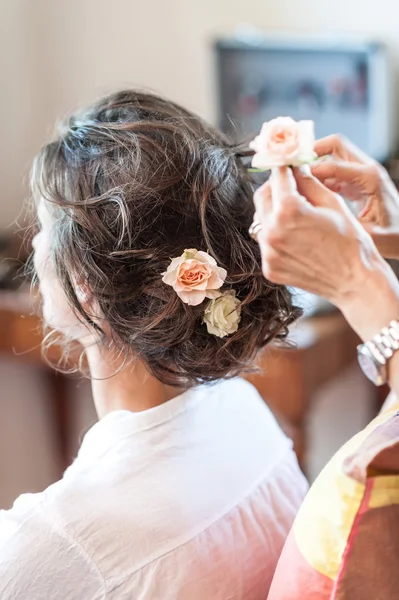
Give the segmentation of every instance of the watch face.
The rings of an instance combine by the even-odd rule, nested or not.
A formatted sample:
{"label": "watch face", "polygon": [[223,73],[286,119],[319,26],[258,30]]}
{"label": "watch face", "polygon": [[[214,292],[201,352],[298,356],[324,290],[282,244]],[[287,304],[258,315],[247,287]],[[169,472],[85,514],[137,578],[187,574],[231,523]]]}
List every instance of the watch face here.
{"label": "watch face", "polygon": [[358,360],[361,368],[364,373],[371,381],[375,383],[379,377],[379,373],[377,368],[372,358],[366,354],[360,353],[358,355]]}
{"label": "watch face", "polygon": [[371,354],[369,350],[364,346],[360,346],[358,353],[358,361],[361,368],[365,375],[376,385],[381,385],[385,382],[384,375],[385,371],[385,367],[377,362]]}

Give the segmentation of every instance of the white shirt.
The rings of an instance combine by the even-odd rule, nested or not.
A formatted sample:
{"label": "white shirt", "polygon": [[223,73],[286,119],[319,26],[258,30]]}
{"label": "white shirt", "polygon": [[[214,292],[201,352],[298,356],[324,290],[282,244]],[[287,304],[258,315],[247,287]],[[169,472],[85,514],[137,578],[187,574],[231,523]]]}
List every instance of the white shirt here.
{"label": "white shirt", "polygon": [[61,480],[39,494],[26,494],[19,497],[10,511],[0,511],[0,599],[5,600],[98,600],[102,599],[159,600],[265,600],[280,551],[306,490],[306,483],[298,467],[290,442],[284,435],[255,389],[248,383],[239,378],[188,391],[164,404],[143,412],[115,411],[107,415],[86,434],[77,458]]}

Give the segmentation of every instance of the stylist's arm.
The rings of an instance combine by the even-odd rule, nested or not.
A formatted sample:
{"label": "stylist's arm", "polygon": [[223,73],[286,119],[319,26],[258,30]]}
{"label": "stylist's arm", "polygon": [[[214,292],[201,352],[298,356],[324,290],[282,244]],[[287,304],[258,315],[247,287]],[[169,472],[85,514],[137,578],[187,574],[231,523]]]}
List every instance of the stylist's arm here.
{"label": "stylist's arm", "polygon": [[[297,169],[280,168],[273,170],[270,180],[256,191],[254,199],[257,215],[262,227],[257,236],[261,251],[263,274],[272,282],[295,286],[327,298],[341,310],[349,323],[364,341],[369,340],[391,321],[399,318],[399,284],[393,272],[380,255],[369,235],[347,208],[341,198],[308,173]],[[390,367],[390,383],[395,392],[399,394],[399,352],[395,352]]]}

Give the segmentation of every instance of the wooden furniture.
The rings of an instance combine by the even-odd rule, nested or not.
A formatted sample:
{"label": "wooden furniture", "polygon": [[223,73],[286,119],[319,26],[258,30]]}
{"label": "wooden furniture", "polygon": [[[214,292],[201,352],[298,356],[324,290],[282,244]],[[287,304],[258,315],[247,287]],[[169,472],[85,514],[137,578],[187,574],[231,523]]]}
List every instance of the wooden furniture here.
{"label": "wooden furniture", "polygon": [[307,444],[305,427],[308,416],[312,408],[312,400],[321,387],[338,376],[340,372],[356,360],[356,349],[358,338],[340,313],[336,312],[302,319],[292,328],[289,339],[293,344],[293,348],[267,348],[262,355],[260,363],[261,373],[250,376],[250,381],[255,385],[274,413],[285,431],[294,441],[294,446],[301,464],[305,463]]}
{"label": "wooden furniture", "polygon": [[[295,347],[291,348],[268,347],[263,353],[259,361],[261,372],[249,376],[248,379],[256,386],[287,432],[293,439],[299,460],[303,463],[306,451],[305,423],[310,410],[315,393],[325,384],[334,378],[356,358],[356,346],[359,340],[338,311],[320,316],[301,319],[292,329],[290,338]],[[44,363],[41,356],[40,345],[42,337],[40,319],[32,314],[32,303],[28,293],[16,292],[0,292],[0,352],[13,356],[16,360],[30,362],[36,365],[47,379],[54,398],[54,422],[59,434],[60,448],[65,464],[69,463],[71,458],[66,455],[67,444],[68,402],[65,390],[65,377],[55,373]],[[56,359],[57,352],[55,348],[52,358]]]}
{"label": "wooden furniture", "polygon": [[[55,400],[52,402],[54,430],[57,434],[60,462],[64,469],[70,464],[72,457],[68,455],[68,445],[69,433],[68,429],[69,417],[69,406],[66,385],[66,377],[52,369],[43,359],[41,351],[41,343],[43,339],[43,330],[41,320],[34,311],[38,312],[38,305],[32,299],[29,289],[17,292],[0,291],[0,353],[21,362],[32,364],[39,370],[48,387],[50,396]],[[49,358],[57,362],[58,351],[55,347],[50,353]]]}

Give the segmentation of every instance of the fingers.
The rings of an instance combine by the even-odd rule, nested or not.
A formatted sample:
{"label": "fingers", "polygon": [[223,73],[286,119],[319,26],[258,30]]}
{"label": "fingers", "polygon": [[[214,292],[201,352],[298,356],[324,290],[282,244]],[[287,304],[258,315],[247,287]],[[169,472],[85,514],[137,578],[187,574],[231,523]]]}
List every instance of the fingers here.
{"label": "fingers", "polygon": [[301,211],[301,207],[307,204],[306,200],[298,192],[297,185],[292,168],[286,167],[281,167],[273,169],[270,179],[271,196],[274,212],[284,219],[295,221],[296,213]]}
{"label": "fingers", "polygon": [[320,139],[315,141],[314,150],[318,156],[322,156],[331,155],[337,158],[343,159],[345,156],[345,143],[340,135],[335,134]]}
{"label": "fingers", "polygon": [[358,162],[366,164],[373,162],[372,159],[349,140],[339,135],[335,134],[317,140],[314,147],[314,150],[319,157],[329,155],[340,160],[352,162]]}
{"label": "fingers", "polygon": [[295,179],[290,168],[286,167],[280,167],[272,170],[271,176],[266,183],[256,190],[254,197],[254,201],[257,215],[261,222],[269,216],[273,208],[280,210],[285,203],[289,200],[300,199],[298,193]]}
{"label": "fingers", "polygon": [[272,169],[270,180],[273,201],[277,201],[283,198],[288,196],[297,194],[297,189],[296,182],[293,176],[291,168],[287,167],[280,167]]}
{"label": "fingers", "polygon": [[345,180],[353,178],[355,172],[357,175],[357,163],[343,162],[332,160],[327,160],[311,165],[311,173],[320,180],[333,179],[343,179]]}
{"label": "fingers", "polygon": [[266,183],[261,186],[255,191],[254,196],[254,202],[256,211],[254,217],[254,221],[258,220],[263,224],[272,210],[272,195],[270,183],[268,180]]}
{"label": "fingers", "polygon": [[342,207],[342,202],[336,194],[327,188],[317,179],[311,174],[309,169],[301,167],[294,169],[294,175],[297,185],[298,193],[304,196],[309,203],[316,207],[325,207],[339,209]]}
{"label": "fingers", "polygon": [[276,210],[281,211],[285,205],[288,209],[288,205],[295,204],[299,201],[303,202],[298,193],[297,186],[291,167],[280,167],[272,169],[271,178],[270,176],[271,195],[273,206]]}
{"label": "fingers", "polygon": [[360,196],[364,194],[375,194],[379,189],[381,177],[377,164],[364,164],[358,163],[329,160],[312,165],[311,170],[313,175],[323,182],[328,182],[327,186],[334,189],[339,189],[340,184],[350,184],[358,189]]}

